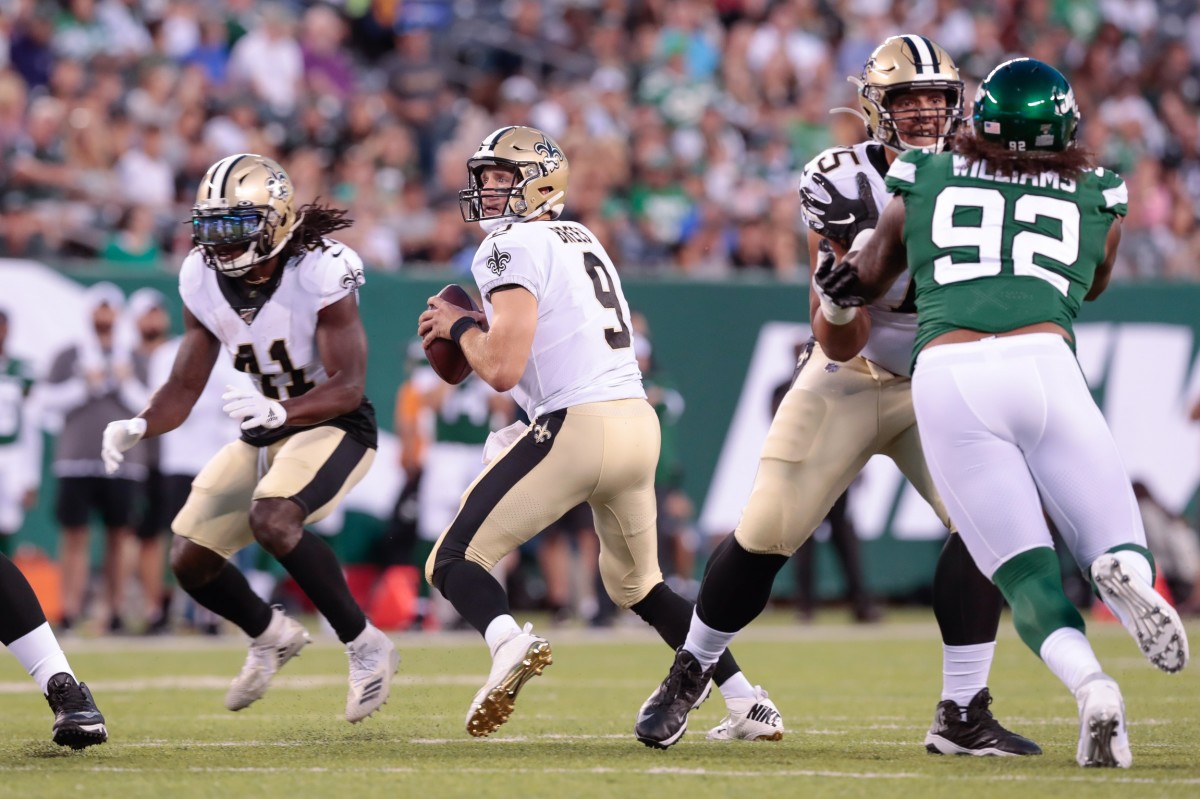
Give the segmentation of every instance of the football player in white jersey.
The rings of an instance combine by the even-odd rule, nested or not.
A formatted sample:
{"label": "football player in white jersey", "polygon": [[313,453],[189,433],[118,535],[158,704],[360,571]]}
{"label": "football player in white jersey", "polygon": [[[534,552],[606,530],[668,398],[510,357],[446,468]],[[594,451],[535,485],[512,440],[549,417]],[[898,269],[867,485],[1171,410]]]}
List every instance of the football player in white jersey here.
{"label": "football player in white jersey", "polygon": [[[909,364],[916,331],[916,308],[906,275],[880,300],[858,314],[824,300],[815,285],[809,297],[814,336],[800,356],[791,388],[787,391],[763,447],[755,483],[738,528],[714,552],[703,581],[688,639],[672,670],[710,666],[737,633],[765,608],[776,573],[822,522],[832,506],[874,454],[888,455],[950,528],[922,455],[912,406]],[[963,86],[951,56],[924,36],[904,35],[887,38],[872,54],[856,83],[868,140],[850,147],[831,147],[805,165],[800,192],[808,224],[810,263],[818,263],[818,248],[831,246],[840,259],[861,232],[871,229],[890,196],[883,185],[890,163],[908,148],[941,148],[962,118]],[[943,690],[925,746],[932,753],[986,755],[1041,754],[1037,744],[1000,726],[988,709],[991,699],[987,683],[1003,600],[999,591],[978,570],[958,535],[950,534],[934,574],[934,608],[943,639]],[[647,736],[671,737],[690,707],[685,696],[666,696],[643,731]]]}
{"label": "football player in white jersey", "polygon": [[356,723],[384,704],[400,657],[388,637],[369,623],[349,591],[339,563],[327,544],[303,526],[326,517],[368,470],[377,446],[375,412],[363,393],[367,348],[357,302],[364,269],[356,252],[326,235],[351,224],[342,211],[312,204],[295,209],[292,181],[276,161],[250,153],[222,158],[203,176],[192,213],[194,247],[179,272],[186,327],[170,376],[136,418],[109,424],[102,449],[108,468],[115,469],[138,440],[172,431],[185,420],[204,388],[222,345],[238,370],[251,374],[261,391],[229,388],[224,411],[241,423],[242,436],[219,451],[194,479],[189,497],[173,523],[172,567],[178,582],[200,605],[237,624],[252,639],[246,662],[227,693],[225,707],[239,711],[263,696],[272,675],[311,640],[302,625],[260,599],[228,558],[254,540],[283,565],[346,644],[350,667],[346,719]]}
{"label": "football player in white jersey", "polygon": [[[497,561],[583,501],[591,506],[600,543],[600,572],[607,592],[618,606],[634,610],[674,648],[683,643],[692,605],[667,587],[658,565],[654,479],[660,444],[659,420],[647,400],[634,352],[629,310],[616,269],[602,246],[585,226],[560,220],[568,184],[568,161],[558,145],[541,131],[526,127],[503,127],[488,136],[468,162],[469,187],[459,193],[463,216],[490,231],[476,253],[471,269],[484,302],[484,313],[470,313],[433,296],[417,327],[427,348],[437,337],[457,341],[476,374],[498,391],[509,391],[533,422],[501,430],[491,448],[499,451],[463,496],[457,516],[443,532],[426,565],[426,577],[484,637],[492,654],[491,672],[469,707],[465,726],[473,736],[488,736],[509,718],[520,687],[551,663],[550,643],[513,619],[502,586],[488,573]],[[730,713],[722,737],[779,740],[784,729],[779,714],[763,690],[750,684],[727,652],[714,672]],[[714,674],[697,687],[696,702],[702,701]]]}

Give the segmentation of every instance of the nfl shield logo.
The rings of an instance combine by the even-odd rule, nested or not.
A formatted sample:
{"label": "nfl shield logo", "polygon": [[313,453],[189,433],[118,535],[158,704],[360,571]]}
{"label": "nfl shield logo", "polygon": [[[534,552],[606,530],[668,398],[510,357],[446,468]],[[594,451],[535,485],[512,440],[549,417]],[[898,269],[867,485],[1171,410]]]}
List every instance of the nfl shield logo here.
{"label": "nfl shield logo", "polygon": [[984,134],[991,134],[1000,135],[1000,123],[995,121],[984,121]]}

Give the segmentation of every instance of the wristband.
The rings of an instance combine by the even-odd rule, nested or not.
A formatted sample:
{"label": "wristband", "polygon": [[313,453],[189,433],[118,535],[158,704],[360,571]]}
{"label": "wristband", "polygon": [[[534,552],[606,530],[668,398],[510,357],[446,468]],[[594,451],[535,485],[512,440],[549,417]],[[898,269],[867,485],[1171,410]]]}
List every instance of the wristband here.
{"label": "wristband", "polygon": [[469,316],[463,316],[456,321],[452,326],[450,332],[450,337],[456,345],[461,346],[461,338],[471,328],[481,329],[479,323],[473,318]]}
{"label": "wristband", "polygon": [[847,324],[854,320],[857,315],[858,307],[854,306],[844,308],[837,305],[822,295],[820,298],[820,309],[823,316],[830,324],[839,326]]}

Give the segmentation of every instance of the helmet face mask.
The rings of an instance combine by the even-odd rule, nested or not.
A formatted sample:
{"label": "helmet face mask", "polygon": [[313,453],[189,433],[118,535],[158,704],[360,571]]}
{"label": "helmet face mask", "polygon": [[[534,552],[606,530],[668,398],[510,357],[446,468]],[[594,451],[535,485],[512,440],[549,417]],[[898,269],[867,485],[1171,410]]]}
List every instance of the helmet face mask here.
{"label": "helmet face mask", "polygon": [[[913,35],[889,37],[871,55],[860,78],[850,80],[858,85],[860,106],[869,137],[896,151],[912,149],[930,149],[939,153],[956,131],[962,119],[963,107],[963,85],[953,60],[944,50],[925,37]],[[928,91],[943,94],[946,102],[942,108],[931,106],[897,112],[894,108],[897,98],[906,93]],[[915,133],[911,129],[920,123],[932,123],[929,135]],[[929,139],[931,144],[919,144],[911,139]]]}
{"label": "helmet face mask", "polygon": [[[559,146],[543,132],[530,127],[516,126],[499,129],[485,138],[476,152],[468,161],[468,187],[459,192],[460,210],[465,221],[509,220],[515,222],[534,220],[548,213],[555,219],[562,213],[569,175],[568,161]],[[485,173],[496,167],[508,169],[512,176],[511,185],[486,185]]]}
{"label": "helmet face mask", "polygon": [[294,208],[294,194],[289,176],[275,161],[255,154],[239,154],[220,160],[210,168],[202,180],[192,212],[192,241],[200,251],[207,266],[225,275],[236,277],[244,274],[254,266],[276,255],[290,239],[300,220]]}
{"label": "helmet face mask", "polygon": [[1071,85],[1060,72],[1049,65],[1035,59],[1017,58],[997,66],[980,85],[973,104],[972,123],[977,137],[1015,152],[1060,152],[1074,146],[1080,115]]}

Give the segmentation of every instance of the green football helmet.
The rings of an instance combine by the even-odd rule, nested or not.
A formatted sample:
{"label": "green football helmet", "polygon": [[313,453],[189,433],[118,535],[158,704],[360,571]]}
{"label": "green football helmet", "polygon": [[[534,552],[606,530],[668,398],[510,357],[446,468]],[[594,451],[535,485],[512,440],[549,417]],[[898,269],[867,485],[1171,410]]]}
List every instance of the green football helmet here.
{"label": "green football helmet", "polygon": [[982,139],[1015,151],[1062,151],[1073,145],[1076,136],[1080,114],[1070,83],[1058,70],[1043,62],[1029,58],[1017,58],[998,65],[980,85],[974,101],[972,118],[975,134]]}

